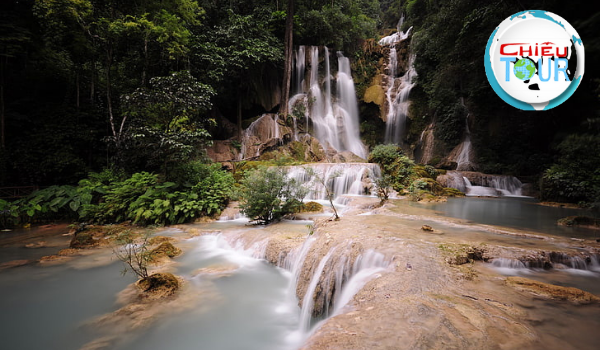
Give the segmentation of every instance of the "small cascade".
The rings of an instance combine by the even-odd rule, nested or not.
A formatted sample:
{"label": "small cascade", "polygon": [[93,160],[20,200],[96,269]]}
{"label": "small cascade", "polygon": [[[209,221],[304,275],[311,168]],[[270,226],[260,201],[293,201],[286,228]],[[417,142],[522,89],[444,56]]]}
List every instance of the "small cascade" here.
{"label": "small cascade", "polygon": [[[451,156],[454,153],[457,166],[456,170],[461,171],[468,171],[475,170],[475,165],[472,160],[473,156],[472,146],[471,141],[471,135],[469,125],[469,118],[470,114],[468,112],[465,118],[465,132],[463,141],[451,152]],[[466,109],[464,102],[464,98],[462,96],[460,100],[462,106]]]}
{"label": "small cascade", "polygon": [[[318,316],[323,319],[343,313],[355,294],[361,290],[365,284],[393,265],[384,255],[373,250],[356,251],[358,246],[350,240],[331,247],[321,259],[313,260],[313,266],[303,266],[311,272],[310,279],[301,303],[300,332],[306,336],[319,325],[312,327],[313,317]],[[302,265],[306,265],[306,255],[310,251],[314,241],[314,237],[309,237],[301,249],[291,253],[286,257],[283,268],[292,269],[292,284],[289,289],[295,292],[298,288],[298,281],[299,269],[302,269]],[[292,260],[295,264],[289,265]]]}
{"label": "small cascade", "polygon": [[543,270],[555,269],[579,274],[584,273],[591,274],[600,273],[599,255],[595,254],[577,256],[561,252],[548,252],[541,256],[535,257],[530,256],[517,259],[513,258],[494,258],[491,263],[494,268],[504,274],[512,275],[522,273],[529,273],[533,270]]}
{"label": "small cascade", "polygon": [[382,175],[378,164],[368,163],[316,163],[302,166],[292,166],[288,168],[288,177],[292,178],[301,183],[305,183],[307,188],[312,189],[304,200],[327,200],[327,193],[326,189],[317,177],[323,179],[328,185],[330,191],[333,195],[334,200],[343,195],[371,195],[371,192],[375,190],[374,180]]}
{"label": "small cascade", "polygon": [[406,33],[401,31],[401,27],[404,21],[403,15],[398,24],[398,31],[392,35],[382,38],[379,42],[380,45],[389,47],[389,61],[387,67],[387,81],[388,87],[385,94],[387,105],[386,129],[385,140],[386,143],[402,144],[405,132],[406,119],[408,114],[410,92],[414,86],[413,79],[417,74],[414,66],[415,54],[409,56],[408,68],[405,74],[401,77],[396,77],[398,61],[396,45],[409,37],[412,27],[408,29]]}
{"label": "small cascade", "polygon": [[[336,295],[333,303],[334,307],[334,311],[332,315],[336,315],[341,313],[347,304],[351,301],[355,294],[359,292],[365,284],[373,278],[376,273],[382,272],[390,266],[390,264],[381,253],[371,250],[367,250],[364,254],[358,256],[353,266],[351,274],[344,269],[346,264],[340,264],[340,268],[336,273],[335,281],[337,290],[343,291]],[[352,275],[347,281],[343,288],[341,288],[346,275]]]}
{"label": "small cascade", "polygon": [[474,172],[449,171],[444,175],[439,176],[438,180],[443,186],[457,189],[469,196],[485,196],[492,197],[505,196],[522,197],[522,191],[523,183],[514,176],[502,175],[492,175]]}
{"label": "small cascade", "polygon": [[[296,95],[292,96],[288,102],[289,109],[295,117],[294,124],[294,139],[299,139],[297,114],[304,112],[306,132],[311,129],[313,134],[326,149],[331,148],[337,151],[349,151],[362,158],[367,158],[367,150],[360,139],[358,123],[359,117],[354,83],[351,75],[349,59],[345,57],[338,51],[338,69],[336,83],[336,95],[333,94],[331,81],[330,54],[327,47],[323,47],[324,61],[324,76],[320,75],[319,67],[320,61],[320,48],[316,46],[300,46],[296,54],[295,71],[295,81]],[[310,57],[309,82],[307,91],[304,77],[306,68],[306,48]]]}
{"label": "small cascade", "polygon": [[303,299],[301,312],[300,323],[300,328],[301,332],[305,334],[309,331],[312,318],[314,302],[314,294],[326,264],[329,260],[332,255],[335,251],[336,247],[332,247],[329,251],[320,261],[311,279]]}

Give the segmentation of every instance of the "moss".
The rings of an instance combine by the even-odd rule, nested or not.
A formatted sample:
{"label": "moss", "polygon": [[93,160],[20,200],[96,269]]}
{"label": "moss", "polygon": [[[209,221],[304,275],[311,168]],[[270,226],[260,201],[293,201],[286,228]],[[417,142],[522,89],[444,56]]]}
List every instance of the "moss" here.
{"label": "moss", "polygon": [[303,204],[300,209],[300,212],[322,212],[323,210],[323,206],[319,203],[312,201]]}
{"label": "moss", "polygon": [[160,244],[164,242],[170,242],[174,241],[174,238],[170,237],[162,236],[154,236],[156,237],[152,237],[148,240],[148,244],[151,245],[155,245]]}
{"label": "moss", "polygon": [[157,247],[150,251],[150,257],[152,261],[154,261],[164,257],[173,258],[181,254],[181,250],[173,245],[172,243],[168,242],[163,242]]}
{"label": "moss", "polygon": [[443,191],[442,195],[444,196],[451,197],[464,197],[465,195],[464,193],[456,189],[452,188],[444,188]]}
{"label": "moss", "polygon": [[565,226],[587,226],[596,227],[600,228],[600,220],[593,218],[585,216],[570,216],[558,220],[558,225]]}
{"label": "moss", "polygon": [[157,298],[173,295],[180,287],[178,279],[174,275],[170,273],[156,273],[152,275],[141,280],[137,282],[137,286],[146,294]]}
{"label": "moss", "polygon": [[77,232],[73,238],[70,243],[70,248],[88,248],[94,246],[98,244],[91,233],[83,231],[78,233]]}

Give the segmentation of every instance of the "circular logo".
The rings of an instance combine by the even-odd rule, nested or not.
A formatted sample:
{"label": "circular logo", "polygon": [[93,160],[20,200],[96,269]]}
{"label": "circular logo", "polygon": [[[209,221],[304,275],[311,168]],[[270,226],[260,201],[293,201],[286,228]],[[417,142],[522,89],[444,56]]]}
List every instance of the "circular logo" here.
{"label": "circular logo", "polygon": [[581,81],[584,71],[584,49],[582,41],[573,27],[564,19],[553,13],[537,10],[530,10],[518,13],[506,19],[497,27],[488,40],[485,56],[485,69],[488,80],[494,90],[504,101],[517,108],[524,110],[546,110],[556,107],[568,99],[574,92]]}

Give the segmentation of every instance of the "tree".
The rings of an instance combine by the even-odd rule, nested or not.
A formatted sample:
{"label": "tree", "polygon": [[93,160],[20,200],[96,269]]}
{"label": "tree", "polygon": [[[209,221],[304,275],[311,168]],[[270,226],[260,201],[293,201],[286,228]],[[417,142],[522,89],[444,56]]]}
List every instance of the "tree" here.
{"label": "tree", "polygon": [[118,246],[112,248],[116,257],[126,265],[122,272],[124,274],[130,271],[136,275],[139,279],[146,280],[149,276],[147,268],[150,261],[151,257],[148,251],[148,236],[146,235],[140,243],[136,242],[131,232],[132,231],[125,231],[118,235],[117,242]]}
{"label": "tree", "polygon": [[240,204],[241,211],[252,220],[259,224],[268,224],[274,221],[278,221],[285,215],[295,212],[301,207],[303,199],[308,191],[299,183],[294,179],[287,178],[287,173],[285,169],[279,167],[263,168],[258,168],[248,173],[241,182],[242,186]]}
{"label": "tree", "polygon": [[[126,168],[128,163],[136,163],[136,159],[142,161],[146,160],[145,168],[158,166],[162,173],[166,175],[169,165],[177,161],[185,161],[193,157],[198,149],[210,136],[206,128],[215,123],[213,119],[206,118],[204,114],[212,105],[210,99],[215,95],[214,91],[210,86],[200,83],[186,71],[182,71],[163,77],[157,77],[150,79],[150,88],[138,88],[132,93],[123,96],[124,106],[124,113],[117,137],[110,137],[117,150],[117,161]],[[125,122],[131,117],[131,127],[125,130]]]}
{"label": "tree", "polygon": [[284,47],[285,53],[284,74],[280,106],[280,112],[283,116],[283,120],[287,120],[288,110],[288,103],[290,91],[293,55],[293,33],[294,11],[294,0],[288,0],[288,3],[286,17],[285,40]]}

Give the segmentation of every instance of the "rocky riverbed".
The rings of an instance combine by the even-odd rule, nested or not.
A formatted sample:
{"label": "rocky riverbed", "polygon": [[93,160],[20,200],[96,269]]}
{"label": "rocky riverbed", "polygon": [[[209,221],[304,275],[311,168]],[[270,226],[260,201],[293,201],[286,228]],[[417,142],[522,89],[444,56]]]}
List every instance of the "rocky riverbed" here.
{"label": "rocky riverbed", "polygon": [[[311,304],[308,317],[312,316],[312,328],[305,330],[301,349],[430,349],[434,348],[489,349],[543,348],[548,349],[592,349],[597,342],[596,331],[600,325],[599,289],[581,290],[551,277],[564,271],[576,271],[592,282],[600,279],[600,271],[594,270],[600,256],[600,244],[594,240],[575,239],[469,222],[440,216],[423,207],[406,205],[405,200],[394,200],[381,207],[377,198],[350,197],[341,220],[335,221],[324,213],[304,213],[294,220],[265,226],[249,226],[234,222],[183,225],[167,229],[171,234],[153,239],[152,245],[169,245],[168,252],[156,259],[153,272],[174,272],[180,262],[167,253],[182,250],[184,258],[198,248],[194,237],[220,234],[233,246],[242,246],[258,258],[263,258],[274,265],[295,270],[295,293],[300,307]],[[89,321],[95,327],[102,323],[103,336],[87,343],[85,349],[109,348],[127,336],[122,330],[134,329],[138,332],[151,325],[160,323],[160,317],[174,318],[178,312],[199,307],[210,308],[219,298],[212,281],[231,276],[241,267],[236,264],[223,263],[194,270],[179,281],[185,286],[179,294],[150,302],[137,298],[132,284],[119,295],[121,309]],[[106,265],[112,260],[110,249],[94,245],[92,249],[71,249],[67,259],[53,259],[53,263],[66,263],[83,268]],[[370,259],[377,262],[376,268],[357,285],[353,279],[362,263]],[[518,267],[525,275],[507,276],[499,273],[495,266]],[[197,297],[198,289],[190,288],[187,278],[196,283],[201,279],[202,297]],[[353,283],[356,290],[348,295],[347,286]],[[41,259],[40,264],[47,266],[47,259]],[[30,237],[22,244],[32,244]]]}
{"label": "rocky riverbed", "polygon": [[[433,348],[490,349],[544,348],[549,349],[575,349],[590,348],[595,343],[593,327],[600,326],[598,296],[577,289],[552,285],[525,278],[506,277],[489,268],[494,260],[505,259],[548,271],[563,268],[569,259],[589,262],[598,258],[600,250],[597,242],[565,238],[486,225],[479,225],[458,220],[436,217],[427,211],[391,203],[379,209],[375,199],[356,198],[340,222],[320,217],[315,222],[313,235],[315,239],[301,269],[297,290],[298,299],[302,304],[310,281],[321,260],[330,253],[314,293],[314,317],[325,313],[335,298],[334,272],[340,269],[340,261],[353,261],[365,251],[374,250],[384,255],[390,262],[390,267],[373,278],[356,294],[344,311],[324,321],[301,349],[429,349]],[[304,231],[292,232],[280,224],[245,232],[237,233],[248,246],[266,241],[265,256],[268,261],[281,266],[287,255],[299,249],[307,237]],[[569,320],[569,326],[579,330],[571,334],[565,331],[563,317]],[[422,230],[422,223],[432,226],[432,230]]]}

